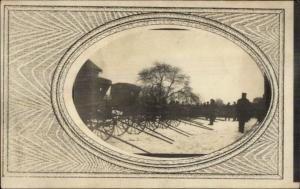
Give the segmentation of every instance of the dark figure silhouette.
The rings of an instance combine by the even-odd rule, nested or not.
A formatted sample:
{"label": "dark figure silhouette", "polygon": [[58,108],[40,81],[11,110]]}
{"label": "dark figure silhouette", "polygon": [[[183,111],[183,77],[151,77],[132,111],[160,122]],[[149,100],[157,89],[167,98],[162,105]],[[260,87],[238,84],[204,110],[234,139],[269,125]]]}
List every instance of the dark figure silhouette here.
{"label": "dark figure silhouette", "polygon": [[231,121],[237,121],[237,113],[236,106],[237,106],[236,102],[233,102],[233,104],[231,108],[231,113],[233,120]]}
{"label": "dark figure silhouette", "polygon": [[239,124],[239,131],[240,133],[244,133],[244,127],[246,122],[250,120],[251,115],[250,114],[251,108],[251,104],[247,98],[246,97],[246,93],[242,93],[242,98],[237,101],[236,111],[237,115],[237,117]]}
{"label": "dark figure silhouette", "polygon": [[209,109],[208,115],[209,113],[209,121],[210,121],[209,125],[213,125],[214,120],[215,122],[216,116],[216,107],[215,100],[211,99],[210,102],[208,110]]}
{"label": "dark figure silhouette", "polygon": [[225,107],[224,112],[225,122],[226,120],[230,121],[231,113],[232,109],[231,111],[232,108],[230,103],[228,103]]}
{"label": "dark figure silhouette", "polygon": [[206,106],[205,111],[205,119],[208,120],[209,118],[209,102],[206,102],[205,108]]}

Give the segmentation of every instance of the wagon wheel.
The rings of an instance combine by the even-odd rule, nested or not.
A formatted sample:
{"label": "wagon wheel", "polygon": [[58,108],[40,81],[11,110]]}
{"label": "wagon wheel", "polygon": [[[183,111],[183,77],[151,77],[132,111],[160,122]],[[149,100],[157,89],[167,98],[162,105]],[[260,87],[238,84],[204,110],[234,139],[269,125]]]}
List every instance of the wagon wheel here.
{"label": "wagon wheel", "polygon": [[141,132],[145,130],[143,129],[145,129],[147,125],[147,121],[143,118],[139,118],[141,119],[136,120],[136,122],[138,126],[138,127]]}
{"label": "wagon wheel", "polygon": [[97,125],[93,131],[93,132],[103,140],[105,141],[107,140],[113,135],[115,126],[113,122],[113,120],[107,120],[103,121],[97,121]]}
{"label": "wagon wheel", "polygon": [[86,124],[87,126],[90,130],[94,130],[97,125],[97,121],[92,119],[88,119],[90,120],[87,120]]}
{"label": "wagon wheel", "polygon": [[146,120],[144,124],[145,124],[145,128],[147,129],[154,130],[156,129],[153,127],[155,127],[153,123],[151,121],[147,120]]}
{"label": "wagon wheel", "polygon": [[151,130],[155,130],[159,127],[159,123],[157,121],[153,120],[149,120],[145,122],[147,123],[146,124],[145,127]]}
{"label": "wagon wheel", "polygon": [[137,118],[129,117],[131,118],[127,118],[125,122],[128,124],[128,128],[127,133],[132,134],[139,134],[145,129],[145,125],[141,120],[140,122]]}
{"label": "wagon wheel", "polygon": [[149,116],[151,117],[146,117],[145,122],[145,128],[147,128],[151,130],[156,130],[159,126],[159,118],[158,118],[154,116]]}
{"label": "wagon wheel", "polygon": [[158,128],[165,129],[169,128],[171,126],[169,125],[164,121],[160,123]]}
{"label": "wagon wheel", "polygon": [[116,136],[120,136],[127,132],[128,129],[130,128],[128,124],[120,117],[119,117],[115,119],[116,123],[114,130],[114,135]]}
{"label": "wagon wheel", "polygon": [[156,118],[155,123],[156,129],[159,128],[163,128],[161,129],[167,128],[167,124],[165,124],[166,119],[161,117],[162,116],[160,116]]}
{"label": "wagon wheel", "polygon": [[166,122],[170,125],[174,127],[178,127],[180,123],[181,122],[175,119],[171,120],[167,120]]}

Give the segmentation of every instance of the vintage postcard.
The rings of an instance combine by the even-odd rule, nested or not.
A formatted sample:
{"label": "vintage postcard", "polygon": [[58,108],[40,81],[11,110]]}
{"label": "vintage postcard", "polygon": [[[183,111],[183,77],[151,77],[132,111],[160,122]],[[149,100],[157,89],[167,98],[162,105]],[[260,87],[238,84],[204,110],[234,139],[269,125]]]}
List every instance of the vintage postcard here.
{"label": "vintage postcard", "polygon": [[298,188],[299,184],[293,183],[293,1],[74,1],[70,0],[54,1],[12,1],[1,1],[1,187],[6,188]]}

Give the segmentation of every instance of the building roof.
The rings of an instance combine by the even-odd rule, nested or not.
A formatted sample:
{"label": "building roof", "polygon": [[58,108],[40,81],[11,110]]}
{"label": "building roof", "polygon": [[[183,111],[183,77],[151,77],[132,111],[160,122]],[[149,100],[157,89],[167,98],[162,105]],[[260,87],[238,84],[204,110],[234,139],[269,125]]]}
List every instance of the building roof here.
{"label": "building roof", "polygon": [[99,71],[97,72],[102,72],[103,70],[98,66],[90,60],[88,59],[83,66],[85,69]]}

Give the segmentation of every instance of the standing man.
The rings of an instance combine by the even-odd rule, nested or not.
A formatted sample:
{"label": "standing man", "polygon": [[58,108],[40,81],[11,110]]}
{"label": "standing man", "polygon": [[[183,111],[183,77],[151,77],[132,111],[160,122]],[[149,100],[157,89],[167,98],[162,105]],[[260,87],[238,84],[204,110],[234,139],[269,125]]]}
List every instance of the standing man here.
{"label": "standing man", "polygon": [[231,111],[232,108],[230,103],[228,103],[224,108],[224,117],[226,122],[226,120],[230,121],[231,114],[232,110]]}
{"label": "standing man", "polygon": [[239,131],[240,133],[244,133],[244,127],[246,122],[250,120],[251,114],[251,104],[247,98],[246,97],[247,94],[246,93],[242,93],[242,98],[237,101],[236,111],[237,115],[237,117],[239,124]]}
{"label": "standing man", "polygon": [[233,102],[233,104],[231,110],[231,115],[233,119],[232,121],[237,121],[237,113],[236,106],[237,106],[236,102]]}
{"label": "standing man", "polygon": [[209,108],[208,116],[209,114],[209,121],[210,121],[209,125],[213,125],[214,120],[215,122],[216,116],[216,107],[215,100],[213,99],[211,99],[210,102],[208,109]]}

